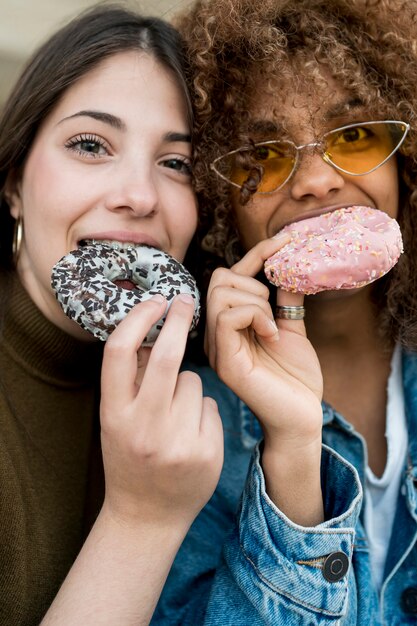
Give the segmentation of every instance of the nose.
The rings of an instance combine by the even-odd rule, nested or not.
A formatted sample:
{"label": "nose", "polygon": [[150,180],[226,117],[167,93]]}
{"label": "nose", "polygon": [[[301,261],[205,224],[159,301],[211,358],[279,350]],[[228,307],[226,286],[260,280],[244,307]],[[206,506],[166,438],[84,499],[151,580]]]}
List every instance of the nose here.
{"label": "nose", "polygon": [[139,217],[147,217],[155,214],[158,210],[158,203],[159,197],[156,183],[153,175],[152,168],[143,166],[137,167],[127,167],[122,165],[117,172],[113,172],[112,179],[108,181],[109,187],[109,191],[106,197],[105,204],[107,209],[111,211],[124,211]]}
{"label": "nose", "polygon": [[313,152],[309,151],[300,155],[300,163],[290,183],[291,189],[291,196],[297,200],[305,199],[311,197],[323,199],[328,195],[334,193],[343,188],[345,180],[340,172],[324,161],[321,155],[315,151]]}

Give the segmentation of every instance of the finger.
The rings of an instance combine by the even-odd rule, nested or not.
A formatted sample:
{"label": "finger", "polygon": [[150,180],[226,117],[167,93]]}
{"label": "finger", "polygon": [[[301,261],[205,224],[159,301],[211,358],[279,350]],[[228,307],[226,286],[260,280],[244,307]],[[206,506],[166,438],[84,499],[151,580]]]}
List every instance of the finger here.
{"label": "finger", "polygon": [[265,260],[291,241],[291,235],[285,232],[286,233],[279,233],[273,238],[262,241],[249,250],[244,257],[231,268],[234,273],[249,276],[255,276],[263,267]]}
{"label": "finger", "polygon": [[203,396],[203,402],[202,415],[200,425],[200,431],[206,441],[213,443],[215,448],[222,450],[223,448],[223,432],[222,423],[217,403],[214,399],[208,396]]}
{"label": "finger", "polygon": [[135,379],[135,383],[138,390],[143,380],[144,374],[146,370],[147,364],[149,360],[151,352],[151,348],[149,347],[141,346],[137,354],[137,374]]}
{"label": "finger", "polygon": [[[204,477],[205,484],[211,479],[213,492],[218,481],[223,463],[224,448],[223,429],[217,403],[213,398],[203,396],[201,379],[195,372],[185,371],[180,374],[175,398],[175,414],[178,421],[173,424],[176,436],[180,435],[183,449],[187,449],[197,458],[200,468],[203,463],[206,467]],[[188,406],[188,410],[183,409]]]}
{"label": "finger", "polygon": [[[267,286],[251,277],[236,274],[229,269],[223,268],[218,268],[213,272],[208,289],[206,301],[206,324],[204,342],[204,350],[207,355],[211,352],[211,359],[215,348],[215,340],[214,342],[217,316],[222,309],[242,303],[242,298],[246,297],[252,302],[259,304],[261,299],[266,304],[269,300],[269,290]],[[242,296],[238,295],[238,291],[247,296]]]}
{"label": "finger", "polygon": [[[212,290],[207,302],[206,326],[205,343],[204,347],[207,355],[216,348],[212,338],[214,337],[218,314],[222,311],[228,308],[234,308],[251,304],[260,307],[268,315],[272,317],[271,309],[269,303],[269,291],[266,286],[251,278],[234,276],[238,281],[232,281],[236,284],[242,281],[247,289],[243,290],[232,286],[217,286]],[[227,270],[230,276],[231,272]]]}
{"label": "finger", "polygon": [[233,309],[226,310],[219,315],[218,328],[218,336],[223,338],[222,343],[226,341],[230,331],[241,331],[247,329],[253,330],[259,337],[269,338],[277,335],[277,327],[274,321],[271,317],[271,310],[267,313],[255,305],[248,305]]}
{"label": "finger", "polygon": [[[285,291],[282,289],[277,289],[276,301],[277,307],[282,306],[304,306],[304,297],[305,297],[303,293],[294,293]],[[282,330],[288,330],[306,336],[306,332],[304,320],[282,319],[277,316],[277,308],[275,311],[275,318],[278,328]]]}
{"label": "finger", "polygon": [[177,383],[179,371],[183,359],[194,310],[194,301],[191,295],[181,294],[174,298],[169,310],[163,327],[153,347],[143,379],[140,391],[138,395],[138,401],[145,403],[149,411],[169,412]]}
{"label": "finger", "polygon": [[[249,305],[233,309],[229,309],[222,312],[218,317],[215,340],[217,344],[217,348],[215,356],[210,362],[211,366],[217,369],[224,362],[228,362],[231,356],[235,356],[243,348],[247,350],[251,350],[251,343],[253,340],[252,333],[266,339],[278,339],[278,331],[275,322],[263,310],[256,306]],[[247,331],[247,333],[242,333],[242,331]]]}
{"label": "finger", "polygon": [[[187,433],[193,433],[197,436],[202,435],[207,445],[211,443],[211,434],[213,434],[213,439],[217,442],[216,446],[222,448],[222,435],[221,420],[218,409],[217,402],[212,398],[203,396],[203,387],[200,376],[194,372],[184,370],[179,376],[173,404],[174,409],[177,407],[178,419],[182,421],[186,429]],[[217,441],[220,434],[221,441]]]}
{"label": "finger", "polygon": [[222,422],[216,401],[210,397],[203,397],[201,418],[200,423],[200,436],[203,447],[202,455],[203,454],[210,458],[210,471],[215,472],[217,467],[217,472],[214,478],[217,483],[223,463],[224,453],[224,444],[223,427]]}
{"label": "finger", "polygon": [[183,427],[193,436],[198,435],[200,428],[200,423],[203,404],[203,392],[201,379],[197,373],[187,370],[183,370],[178,376],[172,403],[172,408],[177,417],[177,422],[176,429]]}
{"label": "finger", "polygon": [[213,273],[209,285],[207,293],[207,302],[209,302],[214,292],[219,288],[231,288],[249,292],[254,295],[268,299],[269,295],[269,291],[267,287],[258,281],[251,277],[237,274],[230,269],[222,268],[218,268]]}
{"label": "finger", "polygon": [[110,400],[110,394],[115,409],[125,406],[126,402],[134,398],[137,391],[135,381],[137,374],[137,352],[141,344],[152,325],[158,321],[164,313],[166,306],[165,298],[157,294],[147,301],[135,306],[111,334],[105,345],[102,368],[102,401]]}

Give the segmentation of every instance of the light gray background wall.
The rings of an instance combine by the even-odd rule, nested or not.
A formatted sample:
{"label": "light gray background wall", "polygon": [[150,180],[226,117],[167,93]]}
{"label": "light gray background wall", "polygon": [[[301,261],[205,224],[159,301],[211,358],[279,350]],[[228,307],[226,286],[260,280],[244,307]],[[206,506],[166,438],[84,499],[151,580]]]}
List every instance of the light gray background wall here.
{"label": "light gray background wall", "polygon": [[[25,61],[32,51],[60,26],[82,10],[96,4],[106,4],[95,0],[0,0],[0,107],[7,96]],[[192,0],[128,0],[123,3],[127,6],[136,8],[146,14],[161,16],[170,19],[178,11],[190,4]]]}

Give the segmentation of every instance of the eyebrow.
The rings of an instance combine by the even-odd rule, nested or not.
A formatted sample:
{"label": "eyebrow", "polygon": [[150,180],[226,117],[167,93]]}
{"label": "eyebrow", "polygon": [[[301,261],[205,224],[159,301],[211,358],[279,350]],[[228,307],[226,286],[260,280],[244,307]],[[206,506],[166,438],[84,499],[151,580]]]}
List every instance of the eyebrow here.
{"label": "eyebrow", "polygon": [[[324,121],[331,121],[347,114],[353,111],[361,109],[364,105],[363,101],[360,99],[355,97],[347,101],[337,103],[331,107],[329,109],[323,116]],[[256,134],[275,135],[282,134],[283,130],[283,126],[278,122],[270,120],[254,120],[250,123],[248,131]]]}
{"label": "eyebrow", "polygon": [[163,137],[164,141],[171,143],[182,142],[191,143],[191,136],[190,134],[175,132],[167,132]]}
{"label": "eyebrow", "polygon": [[347,101],[336,103],[334,106],[330,107],[324,116],[324,119],[330,121],[334,119],[345,115],[351,112],[361,108],[365,105],[362,100],[358,98],[353,98]]}
{"label": "eyebrow", "polygon": [[118,117],[114,115],[104,112],[92,110],[83,110],[64,118],[58,123],[64,122],[64,121],[78,117],[90,117],[94,119],[105,123],[116,129],[125,131],[126,127],[125,123]]}
{"label": "eyebrow", "polygon": [[[121,118],[109,113],[93,110],[83,110],[60,120],[59,124],[67,120],[79,117],[91,117],[91,118],[109,125],[117,130],[126,131],[127,129],[126,125]],[[173,132],[168,132],[163,136],[163,140],[170,143],[182,142],[191,143],[191,138],[190,134],[177,132],[171,131]]]}
{"label": "eyebrow", "polygon": [[278,134],[282,129],[282,125],[278,123],[271,120],[254,120],[250,122],[248,130],[253,133],[258,134]]}

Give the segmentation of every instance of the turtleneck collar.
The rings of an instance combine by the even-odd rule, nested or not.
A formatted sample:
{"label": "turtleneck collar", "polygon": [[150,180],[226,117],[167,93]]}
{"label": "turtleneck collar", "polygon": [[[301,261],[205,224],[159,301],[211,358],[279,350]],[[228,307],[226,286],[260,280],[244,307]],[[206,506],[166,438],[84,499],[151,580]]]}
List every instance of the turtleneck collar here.
{"label": "turtleneck collar", "polygon": [[102,342],[92,343],[81,341],[72,337],[47,320],[31,299],[16,275],[10,277],[6,284],[5,276],[0,276],[0,288],[6,290],[0,327],[1,343],[9,356],[34,375],[58,385],[69,387],[89,384],[98,377],[101,362],[103,346]]}

